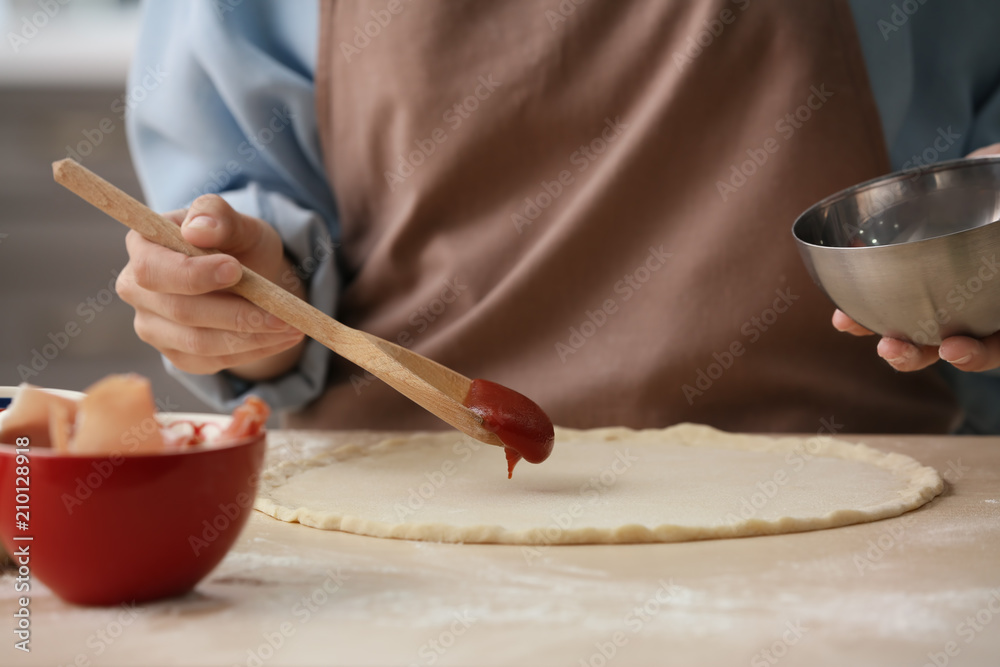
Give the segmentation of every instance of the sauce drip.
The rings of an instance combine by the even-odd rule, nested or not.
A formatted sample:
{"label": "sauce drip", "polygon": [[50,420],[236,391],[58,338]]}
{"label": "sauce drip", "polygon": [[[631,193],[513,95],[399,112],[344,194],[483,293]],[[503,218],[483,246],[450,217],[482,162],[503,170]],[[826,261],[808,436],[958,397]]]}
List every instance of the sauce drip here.
{"label": "sauce drip", "polygon": [[540,463],[550,456],[554,442],[554,430],[552,422],[538,405],[523,395],[504,386],[486,380],[474,379],[463,404],[483,419],[483,427],[497,435],[504,444],[508,468],[508,478],[512,477],[514,466],[523,458],[531,463]]}

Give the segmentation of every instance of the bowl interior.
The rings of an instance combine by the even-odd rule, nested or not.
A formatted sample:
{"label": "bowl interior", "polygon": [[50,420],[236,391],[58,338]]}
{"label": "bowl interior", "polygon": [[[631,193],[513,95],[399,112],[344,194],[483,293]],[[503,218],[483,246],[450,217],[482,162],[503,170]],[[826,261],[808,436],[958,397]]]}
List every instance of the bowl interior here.
{"label": "bowl interior", "polygon": [[912,243],[976,229],[1000,219],[1000,159],[987,158],[947,162],[917,173],[902,172],[863,183],[822,201],[801,216],[793,230],[799,241],[818,246],[844,248],[875,247]]}

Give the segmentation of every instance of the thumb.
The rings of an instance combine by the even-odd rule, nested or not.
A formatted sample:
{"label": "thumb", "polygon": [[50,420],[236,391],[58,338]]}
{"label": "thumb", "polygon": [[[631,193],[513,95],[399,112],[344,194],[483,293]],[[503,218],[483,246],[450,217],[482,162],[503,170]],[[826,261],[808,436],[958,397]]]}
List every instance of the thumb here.
{"label": "thumb", "polygon": [[236,256],[247,253],[260,245],[264,231],[262,222],[252,217],[243,215],[231,207],[222,197],[213,194],[202,196],[195,200],[187,211],[181,226],[182,234],[187,241],[198,247],[216,249],[224,253]]}

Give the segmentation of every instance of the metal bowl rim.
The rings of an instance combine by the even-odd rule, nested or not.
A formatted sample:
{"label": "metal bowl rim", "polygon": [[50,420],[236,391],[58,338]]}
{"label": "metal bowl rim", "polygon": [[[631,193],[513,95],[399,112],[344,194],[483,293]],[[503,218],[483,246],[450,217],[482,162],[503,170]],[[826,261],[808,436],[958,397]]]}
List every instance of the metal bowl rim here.
{"label": "metal bowl rim", "polygon": [[1000,155],[964,158],[936,163],[928,167],[898,171],[871,179],[849,187],[830,195],[809,207],[799,215],[793,223],[791,230],[796,242],[805,248],[813,248],[829,251],[877,251],[895,247],[914,246],[964,234],[968,234],[997,225],[1000,220],[995,221],[979,226],[921,240],[880,246],[828,246],[811,243],[801,238],[798,232],[800,223],[808,216],[823,208],[830,206],[865,191],[912,177],[914,171],[919,171],[921,176],[942,171],[963,169],[987,164],[1000,165]]}

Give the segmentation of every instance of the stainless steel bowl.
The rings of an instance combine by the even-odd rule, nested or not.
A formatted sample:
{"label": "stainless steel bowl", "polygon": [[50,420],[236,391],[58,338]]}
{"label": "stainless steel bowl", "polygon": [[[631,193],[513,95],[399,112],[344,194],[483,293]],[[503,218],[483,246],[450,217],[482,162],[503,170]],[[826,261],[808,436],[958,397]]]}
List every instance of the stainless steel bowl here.
{"label": "stainless steel bowl", "polygon": [[838,307],[864,327],[883,335],[931,346],[952,335],[986,336],[1000,330],[1000,157],[954,160],[915,170],[900,172],[863,183],[824,199],[800,215],[791,228],[801,254],[812,277]]}

